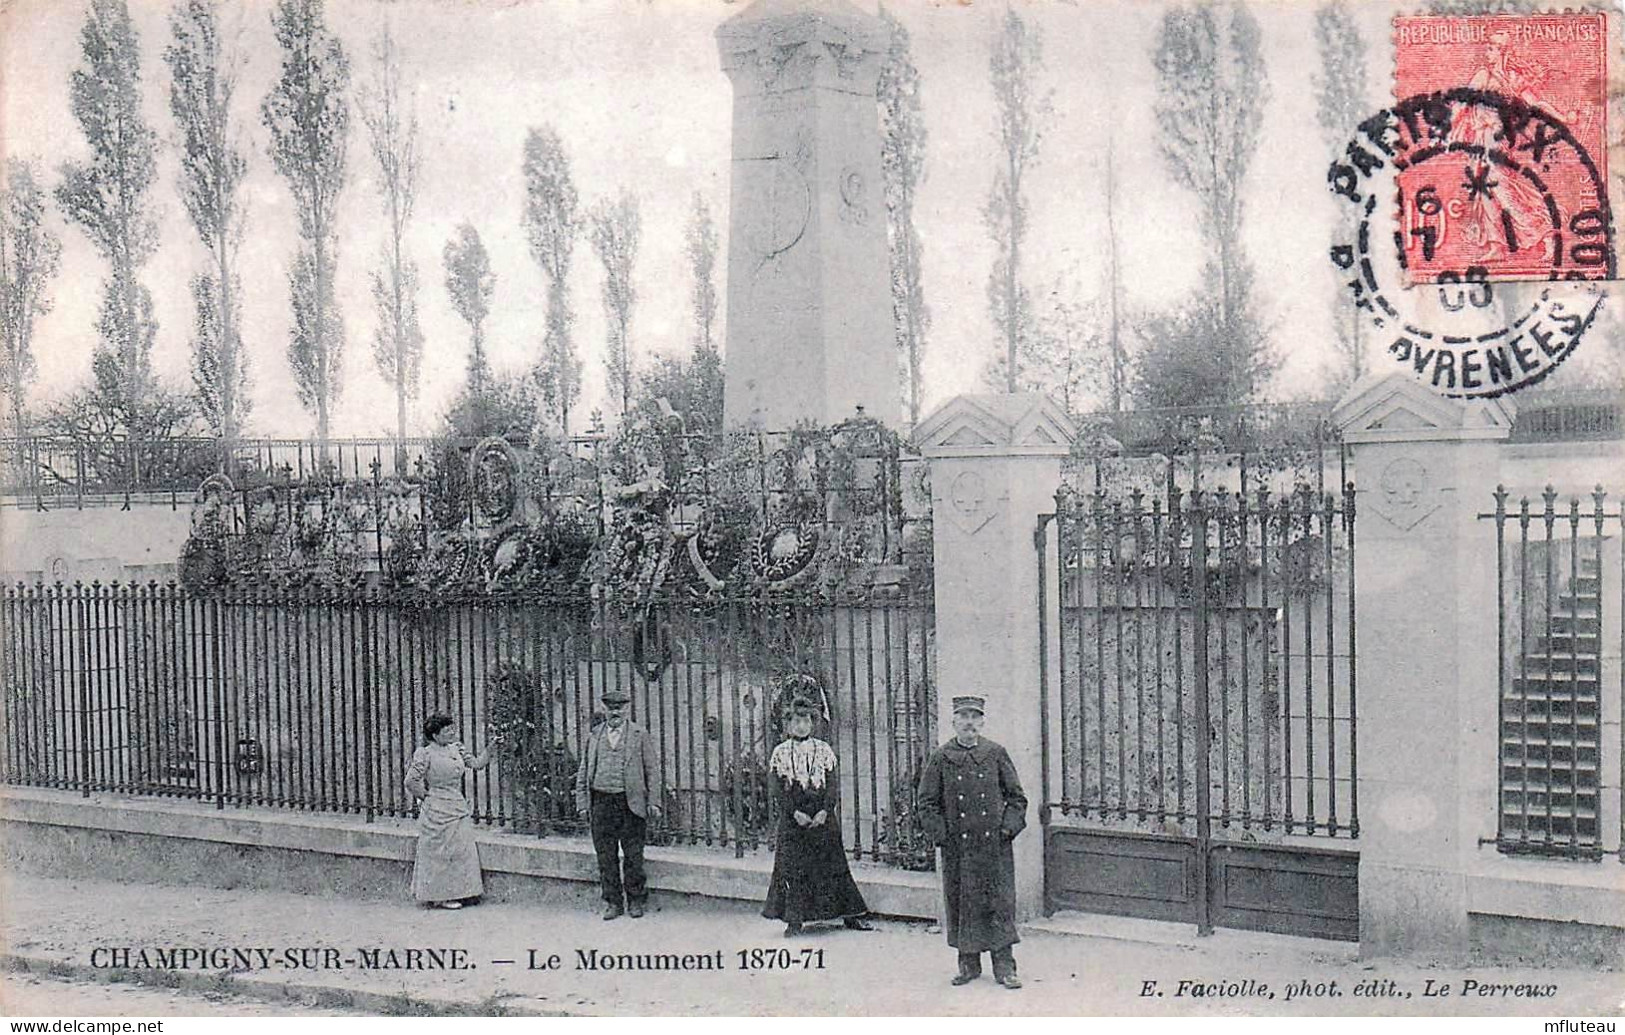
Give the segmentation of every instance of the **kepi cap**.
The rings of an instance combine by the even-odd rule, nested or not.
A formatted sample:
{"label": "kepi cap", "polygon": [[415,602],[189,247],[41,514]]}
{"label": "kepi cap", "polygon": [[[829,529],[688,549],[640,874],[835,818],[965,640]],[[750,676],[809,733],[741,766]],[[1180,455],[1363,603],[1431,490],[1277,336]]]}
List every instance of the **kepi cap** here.
{"label": "kepi cap", "polygon": [[606,704],[628,704],[631,700],[630,695],[622,689],[612,688],[605,691],[601,696],[601,701]]}
{"label": "kepi cap", "polygon": [[953,710],[957,712],[963,710],[973,710],[980,714],[985,714],[985,698],[980,696],[965,695],[952,697]]}

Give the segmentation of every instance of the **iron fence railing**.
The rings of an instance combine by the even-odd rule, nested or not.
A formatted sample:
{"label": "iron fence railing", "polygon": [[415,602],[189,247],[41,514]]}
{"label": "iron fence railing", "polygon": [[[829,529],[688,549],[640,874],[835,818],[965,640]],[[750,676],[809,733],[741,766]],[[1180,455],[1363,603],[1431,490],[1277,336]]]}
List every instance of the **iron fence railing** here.
{"label": "iron fence railing", "polygon": [[1498,586],[1498,798],[1496,844],[1502,852],[1593,859],[1614,851],[1625,862],[1625,756],[1620,735],[1625,723],[1625,637],[1619,616],[1625,613],[1625,563],[1620,554],[1620,530],[1625,524],[1625,506],[1609,506],[1601,486],[1588,496],[1563,499],[1549,486],[1535,502],[1525,495],[1513,503],[1502,486],[1495,493],[1495,512],[1480,517],[1495,520]]}
{"label": "iron fence railing", "polygon": [[631,694],[633,715],[657,740],[666,809],[652,836],[656,842],[716,845],[739,854],[773,844],[776,815],[767,758],[781,735],[781,715],[792,691],[823,697],[821,730],[840,760],[842,830],[851,856],[928,870],[933,850],[914,819],[914,786],[934,740],[934,626],[930,604],[894,594],[858,591],[836,599],[783,596],[692,601],[664,597],[624,607],[605,594],[428,595],[412,591],[247,588],[205,594],[154,585],[15,586],[0,598],[0,645],[5,693],[3,779],[12,784],[203,800],[214,804],[405,817],[413,807],[402,781],[424,717],[439,711],[455,716],[470,746],[494,745],[497,762],[466,785],[478,823],[539,835],[582,831],[570,786],[601,695],[613,686]]}
{"label": "iron fence railing", "polygon": [[1625,391],[1617,389],[1567,389],[1531,393],[1521,397],[1509,440],[1514,443],[1606,440],[1625,438]]}
{"label": "iron fence railing", "polygon": [[297,439],[242,439],[229,449],[221,439],[197,437],[142,439],[123,436],[87,437],[37,435],[0,438],[0,496],[50,509],[67,506],[83,507],[110,499],[123,499],[140,494],[169,494],[177,505],[187,503],[206,477],[227,472],[243,487],[279,482],[300,482],[319,477],[338,482],[383,478],[418,479],[432,463],[436,449],[460,440],[374,438],[331,440],[324,447],[313,441]]}
{"label": "iron fence railing", "polygon": [[1056,501],[1060,619],[1056,675],[1058,754],[1051,759],[1048,733],[1044,744],[1047,805],[1082,822],[1147,833],[1193,836],[1205,846],[1214,825],[1259,841],[1289,835],[1359,836],[1353,551],[1354,496],[1352,484],[1341,494],[1194,492],[1160,496],[1063,493]]}
{"label": "iron fence railing", "polygon": [[1129,410],[1075,416],[1079,431],[1064,470],[1066,481],[1081,491],[1126,492],[1132,488],[1165,495],[1171,490],[1220,489],[1247,494],[1263,488],[1278,494],[1305,486],[1318,495],[1335,491],[1350,478],[1340,430],[1332,423],[1329,401]]}

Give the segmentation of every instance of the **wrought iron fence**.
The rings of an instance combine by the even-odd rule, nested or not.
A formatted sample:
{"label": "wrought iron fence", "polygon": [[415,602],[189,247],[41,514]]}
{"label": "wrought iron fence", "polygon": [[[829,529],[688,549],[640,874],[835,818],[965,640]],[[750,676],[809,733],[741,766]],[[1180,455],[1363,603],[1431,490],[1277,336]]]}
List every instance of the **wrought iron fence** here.
{"label": "wrought iron fence", "polygon": [[189,504],[200,483],[213,474],[226,472],[245,490],[265,484],[303,482],[319,477],[339,483],[379,479],[421,479],[439,447],[472,447],[473,441],[377,438],[330,440],[325,446],[303,439],[241,439],[230,449],[218,438],[190,437],[143,439],[120,435],[100,437],[35,435],[0,438],[0,495],[48,509],[70,506],[81,507],[111,499],[122,500],[138,494],[169,494],[175,505]]}
{"label": "wrought iron fence", "polygon": [[1234,493],[1250,494],[1262,488],[1278,494],[1302,487],[1317,493],[1335,492],[1350,479],[1340,430],[1331,422],[1332,405],[1328,401],[1133,410],[1086,414],[1075,418],[1080,429],[1064,471],[1067,482],[1078,491],[1124,493],[1136,488],[1152,494],[1225,488]]}
{"label": "wrought iron fence", "polygon": [[[1607,508],[1604,490],[1564,500],[1549,486],[1536,502],[1522,496],[1513,506],[1504,486],[1497,489],[1492,517],[1496,525],[1498,590],[1498,776],[1497,845],[1502,852],[1596,859],[1612,850],[1625,862],[1625,749],[1620,736],[1625,717],[1625,637],[1619,616],[1625,613],[1625,563],[1620,550],[1620,530],[1625,524],[1625,504]],[[1618,831],[1610,829],[1609,815],[1618,815]]]}
{"label": "wrought iron fence", "polygon": [[777,816],[767,765],[790,693],[811,691],[824,702],[821,730],[840,758],[842,829],[852,857],[930,869],[933,850],[915,822],[913,788],[934,738],[934,626],[930,604],[877,588],[830,596],[723,597],[701,602],[666,595],[626,605],[606,594],[426,594],[416,591],[254,587],[203,594],[152,584],[139,586],[15,586],[0,600],[0,656],[4,661],[4,780],[13,784],[197,799],[223,807],[251,805],[377,817],[411,814],[403,773],[427,714],[450,713],[473,745],[493,744],[497,763],[466,785],[477,822],[540,835],[582,831],[572,792],[573,776],[603,691],[614,686],[632,695],[632,713],[657,742],[666,813],[651,835],[656,842],[716,845],[740,854],[772,844]]}
{"label": "wrought iron fence", "polygon": [[1625,407],[1625,398],[1618,389],[1563,389],[1543,392],[1532,392],[1521,396],[1510,437],[1512,443],[1602,440],[1625,438],[1625,421],[1621,418]]}
{"label": "wrought iron fence", "polygon": [[1045,772],[1058,765],[1059,782],[1048,787],[1050,803],[1062,815],[1121,829],[1209,838],[1210,824],[1257,841],[1290,834],[1358,837],[1356,686],[1354,676],[1353,485],[1337,496],[1301,490],[1277,497],[1262,489],[1247,496],[1226,491],[1117,496],[1063,492],[1057,499],[1060,636],[1057,676],[1059,755],[1052,761],[1047,733]]}
{"label": "wrought iron fence", "polygon": [[489,590],[604,583],[614,590],[654,591],[675,579],[701,595],[736,591],[747,582],[775,586],[800,578],[837,591],[849,581],[930,584],[930,471],[894,434],[872,421],[854,420],[832,428],[708,436],[637,424],[610,437],[539,442],[521,450],[502,440],[440,441],[410,477],[382,477],[376,464],[359,477],[343,479],[324,471],[301,480],[290,468],[267,480],[210,475],[198,491],[179,575],[188,587],[323,584],[350,586],[365,580],[429,587],[480,585]]}

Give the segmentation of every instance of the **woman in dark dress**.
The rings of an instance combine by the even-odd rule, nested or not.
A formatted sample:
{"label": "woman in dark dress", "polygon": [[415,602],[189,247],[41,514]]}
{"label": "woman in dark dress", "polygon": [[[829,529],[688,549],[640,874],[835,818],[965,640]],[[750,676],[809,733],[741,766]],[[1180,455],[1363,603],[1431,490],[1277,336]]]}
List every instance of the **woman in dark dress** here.
{"label": "woman in dark dress", "polygon": [[762,916],[786,921],[786,938],[800,934],[804,923],[841,918],[850,929],[871,930],[864,918],[868,908],[851,875],[835,812],[839,794],[835,755],[829,744],[812,736],[814,707],[810,700],[798,699],[792,705],[787,737],[771,754],[769,768],[779,791],[780,817],[775,863]]}

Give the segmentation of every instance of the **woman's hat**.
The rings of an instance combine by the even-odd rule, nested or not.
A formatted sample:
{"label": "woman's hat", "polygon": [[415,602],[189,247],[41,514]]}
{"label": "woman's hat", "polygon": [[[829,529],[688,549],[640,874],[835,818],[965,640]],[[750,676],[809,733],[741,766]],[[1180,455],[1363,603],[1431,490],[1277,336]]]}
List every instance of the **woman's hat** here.
{"label": "woman's hat", "polygon": [[798,696],[791,701],[789,708],[790,714],[795,717],[803,717],[816,718],[819,713],[818,705],[808,697]]}
{"label": "woman's hat", "polygon": [[601,696],[601,701],[606,704],[610,705],[617,704],[628,704],[631,700],[630,695],[624,690],[617,688],[612,688],[605,691]]}

